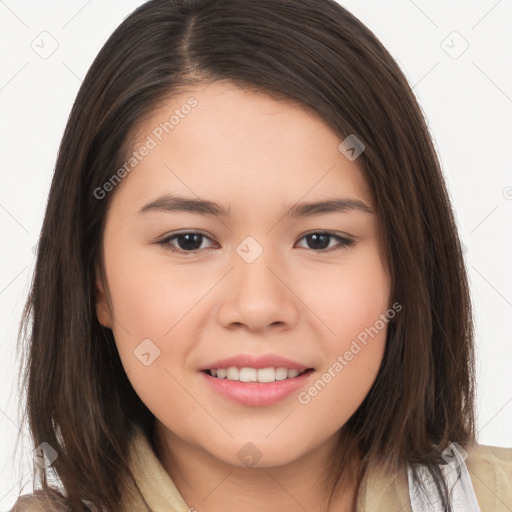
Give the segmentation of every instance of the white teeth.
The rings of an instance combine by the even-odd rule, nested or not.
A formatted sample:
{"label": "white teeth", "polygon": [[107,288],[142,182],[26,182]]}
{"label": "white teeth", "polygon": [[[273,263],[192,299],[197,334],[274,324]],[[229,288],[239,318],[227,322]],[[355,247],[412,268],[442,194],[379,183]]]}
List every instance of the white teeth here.
{"label": "white teeth", "polygon": [[229,367],[227,370],[227,379],[236,381],[240,380],[239,369],[236,367]]}
{"label": "white teeth", "polygon": [[276,380],[285,380],[288,376],[288,369],[284,367],[280,367],[276,369]]}
{"label": "white teeth", "polygon": [[258,369],[257,374],[257,378],[258,382],[262,382],[262,383],[275,381],[275,369],[272,367],[268,367],[270,368]]}
{"label": "white teeth", "polygon": [[239,373],[239,377],[240,381],[245,382],[256,382],[257,380],[257,370],[253,368],[249,368],[245,367],[240,369]]}
{"label": "white teeth", "polygon": [[274,367],[269,367],[261,369],[257,369],[248,367],[239,368],[235,367],[230,367],[226,369],[219,368],[210,370],[212,376],[222,379],[245,382],[254,382],[267,383],[284,380],[288,378],[293,378],[303,373],[296,369],[288,369],[284,367],[272,368]]}

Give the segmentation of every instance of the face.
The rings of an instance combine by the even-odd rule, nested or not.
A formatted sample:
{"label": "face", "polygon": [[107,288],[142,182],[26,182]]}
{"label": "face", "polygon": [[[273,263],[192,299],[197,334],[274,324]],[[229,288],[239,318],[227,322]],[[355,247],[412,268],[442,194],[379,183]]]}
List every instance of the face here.
{"label": "face", "polygon": [[384,352],[389,303],[390,281],[378,247],[378,228],[371,197],[356,160],[351,161],[338,149],[342,139],[317,117],[298,106],[219,82],[174,97],[156,111],[154,117],[139,127],[134,148],[137,160],[110,194],[111,203],[103,236],[103,256],[112,309],[107,306],[104,289],[98,277],[97,316],[102,324],[112,329],[122,363],[132,386],[170,438],[226,463],[243,467],[251,457],[262,467],[290,463],[334,438],[366,396],[376,378]]}

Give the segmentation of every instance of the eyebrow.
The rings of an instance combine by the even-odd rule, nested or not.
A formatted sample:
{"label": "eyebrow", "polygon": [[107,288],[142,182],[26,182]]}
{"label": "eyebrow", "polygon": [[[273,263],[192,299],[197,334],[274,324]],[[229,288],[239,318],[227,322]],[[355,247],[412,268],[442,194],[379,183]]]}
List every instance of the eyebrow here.
{"label": "eyebrow", "polygon": [[[230,210],[213,201],[198,199],[187,198],[169,194],[165,194],[145,205],[138,211],[139,215],[157,211],[162,212],[183,212],[202,215],[208,215],[224,217],[230,217]],[[375,213],[368,205],[359,199],[347,198],[334,198],[316,202],[303,202],[292,205],[286,213],[285,217],[306,217],[336,212],[341,213],[356,211],[372,214]]]}

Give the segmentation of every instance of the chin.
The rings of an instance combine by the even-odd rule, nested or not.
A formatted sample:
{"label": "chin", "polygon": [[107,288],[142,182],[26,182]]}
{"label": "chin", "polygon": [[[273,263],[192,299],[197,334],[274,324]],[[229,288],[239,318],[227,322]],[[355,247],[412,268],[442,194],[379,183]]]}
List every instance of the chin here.
{"label": "chin", "polygon": [[[293,436],[285,435],[277,436],[272,440],[273,433],[266,439],[267,431],[263,435],[261,431],[253,435],[246,433],[233,439],[227,439],[220,443],[216,443],[215,446],[208,446],[209,442],[203,445],[204,449],[210,453],[214,458],[232,466],[243,468],[249,468],[253,467],[260,468],[268,468],[282,466],[292,463],[306,454],[308,443],[303,439]],[[287,442],[282,442],[284,437]],[[210,444],[213,440],[209,439]]]}

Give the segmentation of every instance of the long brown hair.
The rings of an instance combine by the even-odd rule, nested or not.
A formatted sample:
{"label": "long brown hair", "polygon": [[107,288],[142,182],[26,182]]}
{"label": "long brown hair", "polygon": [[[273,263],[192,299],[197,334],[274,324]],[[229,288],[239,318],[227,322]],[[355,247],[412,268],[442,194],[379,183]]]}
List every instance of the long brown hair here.
{"label": "long brown hair", "polygon": [[[333,454],[341,478],[355,448],[362,456],[356,478],[361,481],[371,462],[392,470],[425,463],[436,481],[446,509],[450,510],[446,485],[440,472],[441,454],[453,440],[466,447],[475,442],[473,328],[467,278],[454,218],[440,167],[424,117],[408,83],[395,61],[368,28],[333,0],[152,0],[137,8],[112,34],[94,61],[78,93],[61,142],[39,242],[33,281],[20,326],[27,354],[21,386],[27,393],[26,413],[35,447],[46,441],[59,455],[52,465],[65,490],[67,504],[79,511],[86,499],[101,510],[115,510],[131,477],[125,455],[137,425],[150,435],[154,417],[138,397],[124,373],[111,330],[100,325],[95,314],[95,269],[103,269],[101,254],[102,236],[108,205],[115,191],[100,200],[94,193],[123,165],[137,127],[161,102],[195,84],[224,80],[299,104],[320,116],[342,139],[354,133],[366,146],[358,160],[375,201],[386,262],[392,278],[392,300],[404,308],[389,325],[385,354],[378,376],[367,397],[344,427],[351,450]],[[52,495],[45,468],[34,467],[43,489]]]}

